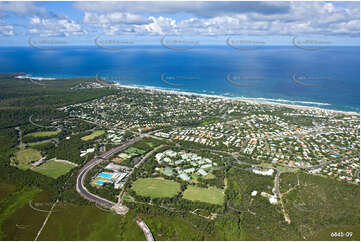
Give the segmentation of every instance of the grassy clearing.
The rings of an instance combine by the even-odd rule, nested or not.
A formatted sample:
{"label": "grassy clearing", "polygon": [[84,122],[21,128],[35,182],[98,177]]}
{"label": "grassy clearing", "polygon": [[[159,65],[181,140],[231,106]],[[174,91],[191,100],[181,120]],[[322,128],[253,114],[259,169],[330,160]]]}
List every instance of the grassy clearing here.
{"label": "grassy clearing", "polygon": [[31,167],[30,162],[35,161],[37,161],[42,158],[42,157],[39,151],[35,150],[36,149],[27,148],[25,149],[23,148],[21,149],[15,153],[15,158],[16,166],[20,169],[21,169],[25,170],[30,168]]}
{"label": "grassy clearing", "polygon": [[23,208],[35,195],[41,191],[40,189],[36,188],[25,188],[21,190],[10,194],[9,195],[4,197],[0,202],[0,240],[6,239],[5,235],[6,236],[8,236],[8,233],[4,232],[3,229],[4,222],[12,217],[14,217],[13,214],[15,214],[18,210],[19,209]]}
{"label": "grassy clearing", "polygon": [[59,131],[38,131],[40,132],[36,132],[30,133],[25,135],[24,137],[51,137],[55,136],[61,132]]}
{"label": "grassy clearing", "polygon": [[[24,206],[20,207],[4,221],[2,228],[5,236],[2,238],[5,240],[17,241],[22,240],[31,241],[35,238],[47,215],[47,212],[40,212],[32,209],[28,204],[31,199],[32,205],[36,208],[46,210],[50,210],[51,206],[55,199],[55,196],[46,191],[41,191],[31,198],[29,198],[24,202]],[[54,210],[54,211],[58,212],[58,210]]]}
{"label": "grassy clearing", "polygon": [[89,135],[82,137],[81,140],[86,141],[93,140],[93,139],[98,137],[104,134],[106,132],[103,130],[96,130],[94,131]]}
{"label": "grassy clearing", "polygon": [[66,207],[57,213],[53,213],[49,219],[47,224],[38,240],[47,241],[51,240],[56,241],[77,241],[79,240],[92,241],[96,240],[109,241],[137,240],[135,241],[145,240],[143,232],[136,224],[134,220],[137,215],[134,211],[130,211],[124,216],[104,211],[101,210],[93,206],[76,206],[72,205]]}
{"label": "grassy clearing", "polygon": [[180,184],[176,182],[162,179],[150,178],[142,178],[137,180],[133,183],[132,188],[137,194],[142,196],[154,198],[167,197],[172,197],[176,195],[180,190]]}
{"label": "grassy clearing", "polygon": [[145,152],[144,150],[133,147],[130,147],[124,151],[125,153],[130,154],[144,154]]}
{"label": "grassy clearing", "polygon": [[37,167],[32,170],[39,173],[53,178],[56,179],[61,176],[67,173],[76,166],[67,163],[52,161],[54,160],[51,160],[47,162],[38,167]]}
{"label": "grassy clearing", "polygon": [[224,195],[223,190],[213,187],[206,188],[202,188],[194,186],[188,186],[188,188],[184,191],[183,196],[183,198],[188,200],[195,201],[205,202],[208,203],[222,205],[224,201]]}

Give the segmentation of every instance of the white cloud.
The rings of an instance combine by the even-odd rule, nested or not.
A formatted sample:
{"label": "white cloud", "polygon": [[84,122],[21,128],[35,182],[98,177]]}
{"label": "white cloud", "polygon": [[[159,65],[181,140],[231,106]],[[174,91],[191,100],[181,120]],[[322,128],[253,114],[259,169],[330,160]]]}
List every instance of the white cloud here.
{"label": "white cloud", "polygon": [[112,24],[145,24],[149,23],[148,19],[143,17],[142,16],[129,13],[115,12],[110,13],[106,14],[100,14],[89,12],[85,12],[84,19],[84,23],[96,26],[104,26]]}
{"label": "white cloud", "polygon": [[0,2],[0,14],[2,14],[4,15],[8,13],[12,13],[23,16],[25,15],[32,14],[43,14],[47,11],[43,8],[41,8],[37,6],[32,2]]}
{"label": "white cloud", "polygon": [[[256,4],[248,2],[238,3],[232,3],[230,7],[224,3],[200,2],[178,2],[174,3],[136,2],[113,2],[102,4],[95,2],[77,2],[76,7],[85,10],[84,23],[103,28],[104,32],[113,34],[120,33],[156,34],[161,35],[167,34],[202,35],[235,35],[239,34],[256,35],[297,35],[301,34],[344,35],[355,36],[359,35],[359,5],[355,4],[351,7],[340,7],[332,3],[320,2],[302,2],[260,3]],[[165,13],[181,13],[183,12],[192,13],[196,16],[176,20],[169,16],[165,17]],[[139,13],[154,14],[146,19]]]}
{"label": "white cloud", "polygon": [[0,36],[13,36],[14,34],[14,27],[11,25],[3,23],[0,22]]}
{"label": "white cloud", "polygon": [[74,21],[64,17],[62,18],[41,18],[36,16],[31,18],[30,21],[31,26],[28,30],[30,34],[34,34],[38,35],[42,37],[67,36],[78,35],[82,35],[87,33],[82,27],[82,26]]}
{"label": "white cloud", "polygon": [[167,2],[76,2],[74,5],[79,9],[85,12],[90,12],[107,13],[116,11],[140,14],[147,13],[152,15],[165,14],[173,14],[181,12],[186,12],[201,17],[212,17],[221,16],[238,13],[253,12],[257,12],[265,15],[279,13],[286,13],[289,8],[289,2],[216,2],[218,3],[210,2],[183,2],[175,1],[171,2]]}

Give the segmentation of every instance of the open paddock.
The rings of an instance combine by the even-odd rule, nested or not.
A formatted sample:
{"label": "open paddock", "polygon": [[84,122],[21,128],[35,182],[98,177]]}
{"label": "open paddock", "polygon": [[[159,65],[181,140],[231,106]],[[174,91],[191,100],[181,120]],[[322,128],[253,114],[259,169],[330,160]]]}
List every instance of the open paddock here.
{"label": "open paddock", "polygon": [[50,177],[56,179],[61,176],[67,173],[72,169],[75,167],[75,166],[69,163],[61,162],[57,162],[53,160],[51,160],[47,162],[38,167],[37,167],[32,170],[39,173]]}
{"label": "open paddock", "polygon": [[61,132],[59,131],[38,131],[40,132],[36,132],[30,133],[25,135],[24,137],[51,137],[55,136]]}
{"label": "open paddock", "polygon": [[176,195],[180,190],[180,184],[176,182],[163,179],[153,178],[143,178],[136,180],[132,185],[132,189],[139,195],[147,197],[155,198],[168,197],[172,197]]}
{"label": "open paddock", "polygon": [[86,141],[92,140],[104,134],[106,132],[103,130],[96,130],[94,131],[89,135],[85,136],[84,135],[81,139],[81,140]]}
{"label": "open paddock", "polygon": [[41,159],[42,157],[40,152],[34,149],[28,148],[21,148],[20,150],[15,153],[15,160],[17,164],[15,165],[20,169],[25,170],[30,168],[31,166],[30,162],[37,161]]}
{"label": "open paddock", "polygon": [[214,187],[204,188],[193,186],[188,186],[188,188],[184,191],[183,196],[183,198],[189,200],[193,201],[197,201],[214,204],[221,205],[223,204],[224,200],[224,194],[223,190]]}

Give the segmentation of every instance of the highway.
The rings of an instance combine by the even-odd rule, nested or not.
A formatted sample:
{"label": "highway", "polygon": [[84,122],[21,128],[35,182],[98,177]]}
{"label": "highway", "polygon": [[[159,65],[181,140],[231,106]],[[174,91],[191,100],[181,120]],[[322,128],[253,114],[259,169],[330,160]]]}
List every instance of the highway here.
{"label": "highway", "polygon": [[76,189],[79,194],[86,199],[90,201],[109,208],[113,207],[116,203],[110,201],[106,199],[100,197],[96,195],[89,192],[84,185],[84,182],[87,172],[93,168],[105,159],[109,158],[116,153],[117,153],[125,149],[129,146],[142,139],[143,135],[138,136],[132,139],[120,146],[114,148],[104,153],[98,157],[96,157],[91,160],[84,165],[79,172],[77,179],[76,185]]}

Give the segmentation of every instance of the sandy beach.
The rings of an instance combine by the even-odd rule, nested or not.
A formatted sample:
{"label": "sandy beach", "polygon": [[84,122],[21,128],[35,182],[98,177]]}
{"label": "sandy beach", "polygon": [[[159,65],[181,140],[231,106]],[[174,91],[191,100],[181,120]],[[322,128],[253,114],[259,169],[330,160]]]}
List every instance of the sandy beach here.
{"label": "sandy beach", "polygon": [[[123,88],[136,89],[154,91],[171,94],[181,95],[196,96],[212,98],[227,100],[242,101],[246,102],[250,104],[262,104],[274,106],[281,106],[295,109],[308,111],[310,110],[318,112],[327,113],[334,113],[354,116],[355,115],[359,116],[360,114],[356,112],[343,111],[339,110],[327,109],[318,107],[314,107],[303,105],[290,104],[286,103],[280,103],[275,101],[273,102],[269,100],[271,99],[259,98],[235,97],[228,97],[216,95],[208,94],[197,93],[172,90],[168,90],[156,87],[150,86],[144,86],[126,85],[115,83],[113,85],[119,88]],[[312,102],[302,102],[305,103],[319,105],[330,105],[328,104]],[[298,101],[279,100],[285,102],[296,102]]]}

